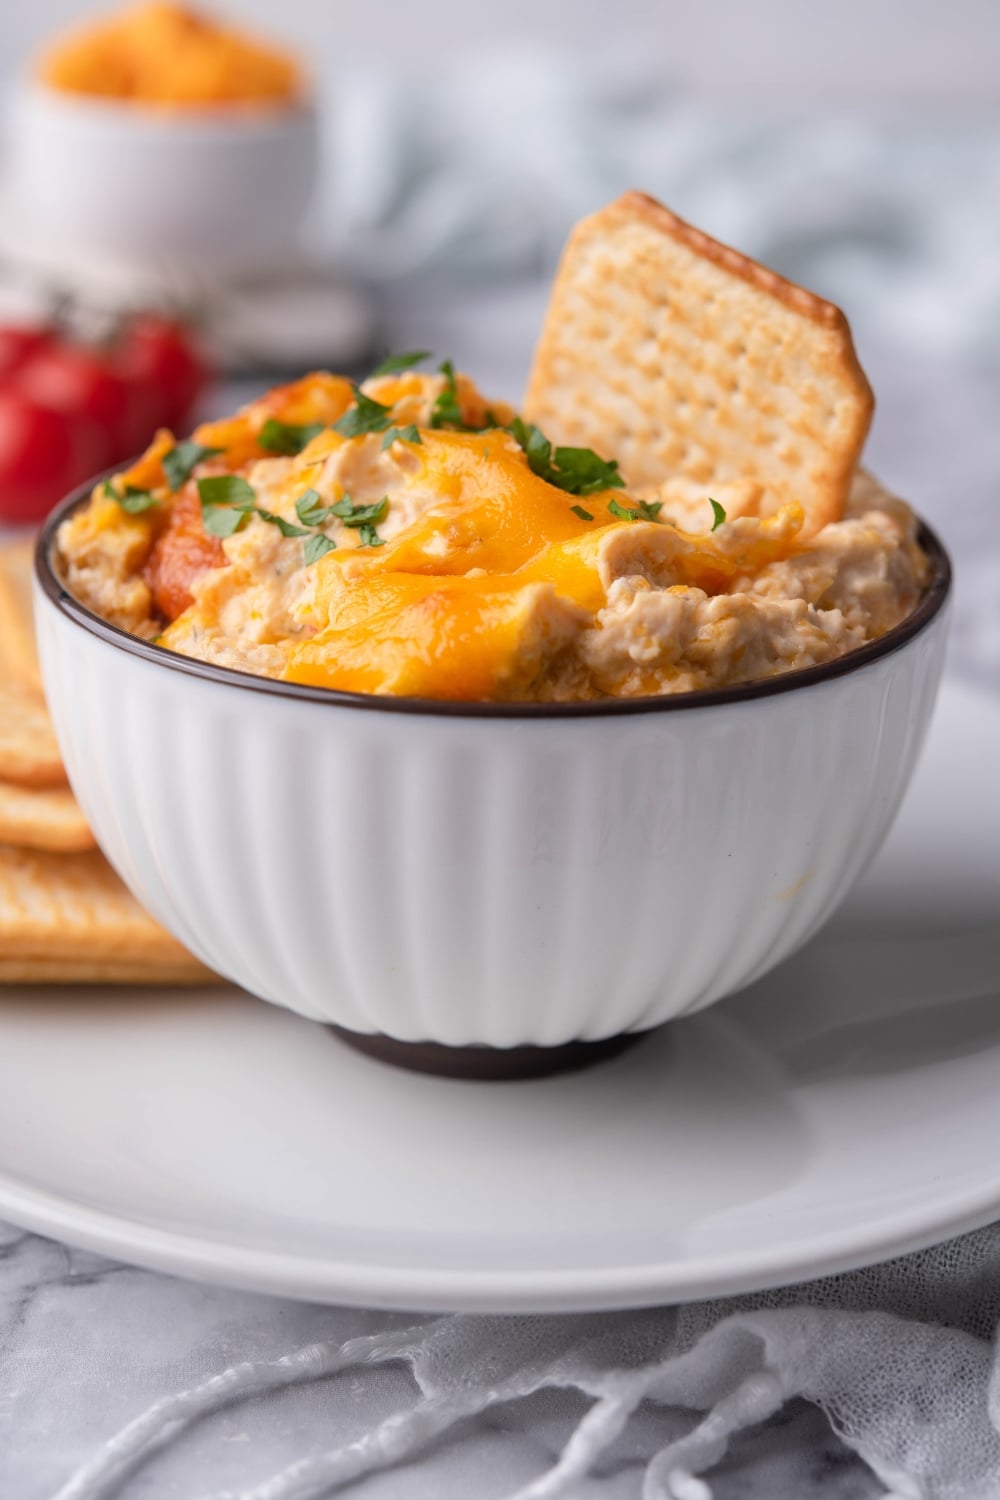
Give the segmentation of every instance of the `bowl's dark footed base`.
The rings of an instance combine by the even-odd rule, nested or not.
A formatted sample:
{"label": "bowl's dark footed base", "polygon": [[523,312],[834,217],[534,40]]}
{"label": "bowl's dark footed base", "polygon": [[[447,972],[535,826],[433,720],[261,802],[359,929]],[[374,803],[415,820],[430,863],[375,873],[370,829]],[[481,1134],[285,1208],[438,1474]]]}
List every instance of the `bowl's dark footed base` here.
{"label": "bowl's dark footed base", "polygon": [[595,1041],[577,1041],[558,1046],[522,1046],[507,1049],[484,1046],[451,1046],[429,1042],[405,1042],[380,1034],[361,1034],[332,1024],[330,1029],[350,1047],[378,1060],[413,1071],[469,1081],[504,1081],[537,1078],[580,1069],[616,1056],[639,1041],[646,1032],[627,1033]]}

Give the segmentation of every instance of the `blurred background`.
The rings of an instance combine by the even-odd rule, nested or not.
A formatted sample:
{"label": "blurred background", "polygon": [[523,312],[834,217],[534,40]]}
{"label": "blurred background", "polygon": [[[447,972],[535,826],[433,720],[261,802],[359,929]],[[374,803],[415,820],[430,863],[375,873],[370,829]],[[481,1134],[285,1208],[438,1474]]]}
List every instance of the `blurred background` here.
{"label": "blurred background", "polygon": [[[194,287],[165,264],[160,279],[190,304],[213,342],[219,379],[202,398],[202,410],[219,409],[285,371],[325,362],[359,372],[373,352],[423,346],[453,358],[497,396],[518,398],[559,246],[573,220],[631,186],[646,188],[688,219],[844,306],[879,402],[868,463],[942,529],[962,567],[953,661],[962,671],[1000,684],[1000,6],[984,0],[839,0],[835,6],[792,0],[698,0],[508,0],[502,5],[441,0],[350,5],[336,0],[226,0],[211,12],[297,50],[312,79],[321,117],[317,188],[300,229],[289,222],[281,267]],[[84,304],[145,295],[128,266],[73,263],[73,235],[45,236],[9,198],[0,217],[0,260],[11,296],[40,298],[75,285]],[[0,34],[0,75],[11,103],[30,60],[62,29],[92,17],[82,0],[36,0],[29,6],[8,4]],[[265,205],[271,185],[256,186]]]}

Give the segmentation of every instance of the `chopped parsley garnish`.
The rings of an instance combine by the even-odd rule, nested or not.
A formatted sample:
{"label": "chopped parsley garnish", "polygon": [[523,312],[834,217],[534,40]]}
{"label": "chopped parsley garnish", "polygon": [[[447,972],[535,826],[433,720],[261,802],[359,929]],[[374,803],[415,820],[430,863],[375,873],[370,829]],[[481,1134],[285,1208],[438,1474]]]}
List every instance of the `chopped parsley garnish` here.
{"label": "chopped parsley garnish", "polygon": [[392,408],[381,403],[366,395],[358,386],[354,386],[355,403],[333,426],[334,431],[347,438],[353,438],[371,433],[384,432],[392,425],[391,418]]}
{"label": "chopped parsley garnish", "polygon": [[449,360],[444,360],[438,369],[445,378],[444,386],[434,402],[431,414],[430,424],[432,428],[452,427],[462,431],[470,430],[463,417],[458,395],[457,382],[453,363]]}
{"label": "chopped parsley garnish", "polygon": [[550,481],[567,492],[583,496],[599,493],[608,489],[624,487],[624,482],[618,471],[618,464],[615,460],[605,461],[590,449],[573,447],[556,447],[553,453]]}
{"label": "chopped parsley garnish", "polygon": [[257,506],[253,509],[261,519],[277,527],[283,536],[289,538],[309,536],[308,530],[286,520],[281,516]]}
{"label": "chopped parsley garnish", "polygon": [[617,461],[603,459],[590,449],[577,447],[554,447],[539,428],[516,417],[508,429],[524,451],[532,471],[547,482],[571,494],[585,496],[624,486],[624,481],[619,473]]}
{"label": "chopped parsley garnish", "polygon": [[368,525],[377,525],[385,518],[389,507],[388,497],[369,505],[355,505],[349,494],[345,493],[341,500],[329,508],[330,514],[342,520],[347,527],[360,529]]}
{"label": "chopped parsley garnish", "polygon": [[241,476],[229,474],[201,478],[196,482],[202,509],[202,521],[205,531],[212,535],[223,538],[234,535],[245,523],[249,516],[256,508],[256,495],[251,485]]}
{"label": "chopped parsley garnish", "polygon": [[410,369],[429,357],[430,351],[420,350],[389,356],[384,359],[372,373],[371,378],[398,372]]}
{"label": "chopped parsley garnish", "polygon": [[244,525],[250,513],[249,509],[240,509],[232,506],[202,503],[202,523],[205,531],[212,535],[223,538],[231,536]]}
{"label": "chopped parsley garnish", "polygon": [[254,488],[240,476],[230,474],[199,479],[198,486],[204,529],[210,534],[224,538],[234,535],[252,515],[276,527],[285,538],[305,538],[304,559],[308,566],[336,548],[336,543],[320,531],[313,531],[334,515],[346,525],[358,529],[362,545],[378,546],[384,544],[375,531],[375,526],[388,512],[389,502],[387,497],[372,505],[355,505],[347,493],[334,505],[324,506],[317,490],[307,489],[295,504],[296,514],[303,525],[297,525],[257,504]]}
{"label": "chopped parsley garnish", "polygon": [[[384,540],[378,536],[375,527],[385,518],[389,508],[388,496],[368,506],[355,504],[349,494],[345,493],[340,500],[328,506],[323,505],[321,496],[313,489],[308,489],[296,503],[296,514],[306,527],[321,526],[332,517],[341,520],[345,526],[358,530],[360,546],[384,546]],[[335,548],[336,543],[321,533],[310,536],[305,545],[305,560],[309,565]]]}
{"label": "chopped parsley garnish", "polygon": [[178,444],[162,457],[162,465],[171,490],[176,492],[187,482],[196,466],[206,459],[220,454],[224,450],[217,447],[209,447],[188,439]]}
{"label": "chopped parsley garnish", "polygon": [[608,509],[610,513],[619,519],[634,522],[645,521],[656,522],[662,507],[662,502],[647,502],[642,500],[636,501],[636,508],[622,506],[617,500],[613,499],[608,502]]}
{"label": "chopped parsley garnish", "polygon": [[608,504],[608,509],[610,513],[618,519],[625,521],[637,522],[643,519],[642,515],[638,510],[623,506],[616,500],[612,499]]}
{"label": "chopped parsley garnish", "polygon": [[285,456],[297,455],[317,436],[324,430],[324,423],[313,423],[302,425],[284,423],[274,418],[270,418],[264,423],[257,436],[257,444],[269,452]]}
{"label": "chopped parsley garnish", "polygon": [[105,480],[100,490],[105,497],[115,500],[124,511],[131,514],[138,514],[156,506],[160,503],[150,490],[132,485],[126,484],[123,491],[119,491],[111,480]]}
{"label": "chopped parsley garnish", "polygon": [[402,427],[391,426],[386,432],[381,444],[382,451],[387,449],[398,440],[415,444],[422,445],[422,440],[418,429],[415,424],[408,424]]}
{"label": "chopped parsley garnish", "polygon": [[127,484],[120,493],[110,479],[102,484],[102,493],[105,497],[115,500],[122,509],[130,514],[139,514],[158,505],[160,502],[150,490]]}
{"label": "chopped parsley garnish", "polygon": [[305,491],[296,503],[295,509],[300,521],[306,526],[316,526],[321,525],[329,518],[332,513],[331,507],[323,505],[322,498],[315,489],[310,488]]}
{"label": "chopped parsley garnish", "polygon": [[509,429],[527,457],[532,471],[544,478],[551,464],[552,446],[538,427],[524,422],[522,418],[515,417]]}
{"label": "chopped parsley garnish", "polygon": [[580,505],[573,505],[569,509],[581,519],[587,521],[592,521],[594,518],[593,514]]}
{"label": "chopped parsley garnish", "polygon": [[131,485],[126,485],[122,495],[116,495],[119,504],[123,510],[130,514],[139,514],[158,505],[159,501],[149,490]]}
{"label": "chopped parsley garnish", "polygon": [[202,478],[197,481],[197,487],[202,506],[213,505],[230,506],[247,511],[255,507],[256,501],[256,494],[253,488],[244,477],[232,474],[224,474]]}
{"label": "chopped parsley garnish", "polygon": [[349,494],[345,493],[342,499],[330,508],[330,513],[342,520],[345,525],[358,531],[360,546],[378,547],[384,544],[384,539],[378,536],[375,528],[385,517],[389,508],[388,496],[376,503],[368,505],[355,505]]}
{"label": "chopped parsley garnish", "polygon": [[439,371],[445,378],[444,386],[433,404],[429,425],[435,429],[447,428],[461,432],[470,433],[480,432],[496,428],[499,424],[492,410],[487,409],[484,422],[480,424],[468,423],[463,416],[459,397],[456,374],[452,361],[444,360],[439,367]]}
{"label": "chopped parsley garnish", "polygon": [[727,514],[724,508],[715,500],[710,497],[709,502],[712,508],[713,516],[713,524],[710,530],[713,532],[722,524],[726,522]]}
{"label": "chopped parsley garnish", "polygon": [[310,535],[304,545],[304,559],[307,566],[311,565],[336,548],[336,543],[322,532],[317,532]]}

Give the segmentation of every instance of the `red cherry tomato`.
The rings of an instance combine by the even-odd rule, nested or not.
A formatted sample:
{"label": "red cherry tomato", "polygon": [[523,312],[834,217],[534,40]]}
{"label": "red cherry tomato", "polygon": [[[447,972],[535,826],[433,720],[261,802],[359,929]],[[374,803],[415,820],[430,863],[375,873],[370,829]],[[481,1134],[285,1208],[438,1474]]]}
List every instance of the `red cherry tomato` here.
{"label": "red cherry tomato", "polygon": [[132,440],[132,405],[127,383],[116,371],[109,360],[86,347],[69,344],[53,344],[31,357],[16,373],[17,387],[31,400],[68,415],[86,417],[105,434],[105,449],[98,467],[128,457]]}
{"label": "red cherry tomato", "polygon": [[126,329],[118,351],[117,370],[130,384],[144,388],[153,395],[156,407],[154,425],[165,425],[178,434],[185,431],[195,405],[209,378],[209,371],[191,336],[177,323],[156,314],[144,314],[135,318]]}
{"label": "red cherry tomato", "polygon": [[51,336],[45,329],[10,325],[6,326],[0,325],[0,379],[4,378],[27,362],[29,358],[51,344]]}
{"label": "red cherry tomato", "polygon": [[145,451],[158,428],[165,424],[162,417],[161,404],[158,393],[143,382],[129,381],[127,385],[129,397],[129,406],[126,441],[122,457],[131,458]]}
{"label": "red cherry tomato", "polygon": [[20,390],[8,384],[0,386],[0,519],[13,522],[39,521],[58,500],[101,467],[104,442],[101,430],[83,414],[67,414],[28,399]]}

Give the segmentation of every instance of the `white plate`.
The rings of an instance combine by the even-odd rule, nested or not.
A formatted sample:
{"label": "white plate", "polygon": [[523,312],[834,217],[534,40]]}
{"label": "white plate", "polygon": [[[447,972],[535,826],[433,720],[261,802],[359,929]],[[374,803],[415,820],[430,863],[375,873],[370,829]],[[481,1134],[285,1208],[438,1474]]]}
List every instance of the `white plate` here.
{"label": "white plate", "polygon": [[431,1309],[560,1310],[622,1306],[733,1293],[815,1276],[905,1252],[1000,1215],[1000,840],[1000,705],[953,684],[945,691],[929,747],[899,823],[871,872],[825,932],[797,957],[735,1000],[656,1035],[610,1064],[553,1080],[501,1086],[445,1082],[391,1070],[346,1050],[325,1029],[235,993],[170,995],[11,991],[0,1007],[0,1213],[21,1224],[128,1260],[209,1280],[317,1300]]}

